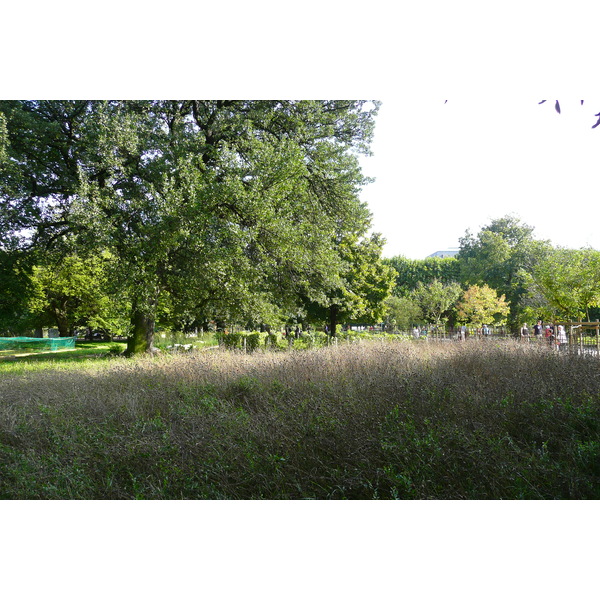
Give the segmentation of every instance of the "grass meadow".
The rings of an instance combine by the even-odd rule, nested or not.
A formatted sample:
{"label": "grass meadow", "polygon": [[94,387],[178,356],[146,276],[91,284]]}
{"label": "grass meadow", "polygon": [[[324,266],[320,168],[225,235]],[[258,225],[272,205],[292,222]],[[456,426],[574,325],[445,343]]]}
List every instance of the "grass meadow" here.
{"label": "grass meadow", "polygon": [[362,341],[358,343],[302,351],[241,353],[222,350],[186,352],[134,359],[88,353],[86,358],[0,361],[0,499],[600,499],[600,371],[598,358],[575,356],[509,342],[474,342],[458,343]]}

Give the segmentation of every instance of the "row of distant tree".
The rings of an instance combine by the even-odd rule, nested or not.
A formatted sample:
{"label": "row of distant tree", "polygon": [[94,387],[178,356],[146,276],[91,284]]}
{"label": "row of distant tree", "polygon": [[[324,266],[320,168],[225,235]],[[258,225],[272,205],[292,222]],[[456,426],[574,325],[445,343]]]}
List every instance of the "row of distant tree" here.
{"label": "row of distant tree", "polygon": [[[246,297],[235,306],[206,300],[202,311],[182,310],[175,297],[164,291],[156,308],[156,327],[169,330],[207,329],[209,321],[228,328],[233,324],[249,328],[278,327],[288,323],[332,327],[332,311],[337,323],[385,323],[389,329],[406,330],[417,324],[454,325],[465,323],[476,325],[508,325],[517,330],[522,322],[593,319],[600,318],[600,252],[592,249],[571,249],[555,248],[547,242],[534,239],[533,229],[513,217],[503,217],[485,227],[475,236],[467,232],[460,242],[461,250],[457,257],[416,260],[400,257],[381,259],[383,240],[376,235],[340,240],[338,251],[346,266],[342,285],[321,303],[299,296],[293,308],[260,302],[264,299]],[[63,337],[83,328],[124,336],[130,333],[131,299],[119,284],[117,259],[107,251],[95,256],[65,255],[48,252],[34,254],[2,250],[0,254],[1,268],[0,323],[5,334],[16,334],[42,327],[57,327]],[[244,311],[249,304],[257,309],[254,314]]]}
{"label": "row of distant tree", "polygon": [[[48,327],[57,328],[60,336],[71,336],[77,331],[101,332],[109,337],[131,335],[131,297],[120,284],[117,259],[107,251],[95,256],[81,256],[78,252],[67,255],[0,250],[0,334],[17,335]],[[382,238],[375,234],[357,239],[350,236],[339,242],[338,252],[344,266],[336,288],[325,288],[322,300],[312,300],[301,294],[297,295],[295,303],[278,306],[272,301],[247,289],[241,297],[218,297],[219,285],[226,282],[214,282],[213,294],[194,306],[182,305],[180,298],[166,290],[161,292],[154,314],[156,329],[176,331],[206,330],[213,326],[223,329],[235,326],[251,329],[278,328],[290,323],[325,327],[331,332],[339,324],[352,322],[369,323],[380,322],[384,315],[386,298],[390,298],[396,273],[381,261]]]}
{"label": "row of distant tree", "polygon": [[460,240],[460,251],[456,257],[413,260],[401,256],[383,260],[397,272],[393,296],[386,300],[386,321],[403,330],[416,323],[440,323],[507,324],[515,330],[524,322],[563,320],[594,320],[600,317],[600,252],[592,248],[572,249],[555,247],[548,241],[535,239],[533,227],[523,223],[515,216],[507,216],[492,221],[475,235],[468,231]]}

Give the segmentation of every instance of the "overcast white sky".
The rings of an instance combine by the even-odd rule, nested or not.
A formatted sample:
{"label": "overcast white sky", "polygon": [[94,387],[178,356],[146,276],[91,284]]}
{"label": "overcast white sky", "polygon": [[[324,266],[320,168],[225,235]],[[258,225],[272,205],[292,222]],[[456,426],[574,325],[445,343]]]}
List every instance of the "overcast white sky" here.
{"label": "overcast white sky", "polygon": [[[596,174],[600,150],[600,128],[591,130],[600,109],[596,57],[600,55],[600,38],[596,30],[598,11],[591,3],[572,0],[568,5],[550,0],[507,0],[500,6],[465,0],[453,2],[371,2],[306,0],[301,7],[286,6],[272,0],[199,6],[194,18],[180,18],[173,0],[175,27],[165,28],[165,16],[150,9],[138,12],[137,4],[107,0],[104,10],[78,16],[87,26],[70,26],[69,35],[58,35],[42,48],[22,44],[18,26],[5,29],[10,45],[2,68],[7,97],[30,98],[349,98],[380,99],[383,103],[377,122],[372,158],[363,160],[365,174],[377,178],[362,195],[373,213],[373,228],[388,239],[384,254],[419,258],[454,246],[469,227],[474,233],[493,219],[512,213],[534,227],[536,236],[567,247],[600,246],[600,235],[594,216],[600,191],[600,178]],[[6,17],[15,24],[27,20],[31,40],[45,40],[54,9],[39,1],[35,12],[17,4]],[[560,98],[562,114],[554,112],[554,98]]]}
{"label": "overcast white sky", "polygon": [[600,192],[600,127],[591,130],[600,109],[600,102],[588,98],[581,107],[579,98],[563,98],[560,104],[561,114],[556,113],[554,98],[538,105],[543,98],[524,98],[515,93],[513,98],[487,99],[464,96],[445,98],[423,98],[408,94],[402,99],[384,99],[377,120],[372,156],[361,160],[365,174],[376,178],[376,182],[368,185],[362,195],[373,213],[373,230],[383,233],[387,240],[384,255],[423,258],[435,251],[458,247],[460,238],[468,227],[474,233],[494,219],[511,213],[535,228],[534,236],[557,245],[576,248],[590,246],[600,249],[600,230],[597,220]]}

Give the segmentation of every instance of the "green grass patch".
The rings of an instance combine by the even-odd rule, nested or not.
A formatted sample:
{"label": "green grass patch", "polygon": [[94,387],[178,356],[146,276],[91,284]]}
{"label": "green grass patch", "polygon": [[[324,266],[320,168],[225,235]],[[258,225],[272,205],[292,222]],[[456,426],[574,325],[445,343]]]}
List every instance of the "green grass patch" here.
{"label": "green grass patch", "polygon": [[80,369],[89,367],[91,361],[95,364],[107,362],[111,358],[124,351],[127,344],[114,342],[81,342],[77,341],[75,349],[62,351],[32,353],[13,351],[9,354],[0,355],[0,375],[19,374],[30,372],[42,371]]}

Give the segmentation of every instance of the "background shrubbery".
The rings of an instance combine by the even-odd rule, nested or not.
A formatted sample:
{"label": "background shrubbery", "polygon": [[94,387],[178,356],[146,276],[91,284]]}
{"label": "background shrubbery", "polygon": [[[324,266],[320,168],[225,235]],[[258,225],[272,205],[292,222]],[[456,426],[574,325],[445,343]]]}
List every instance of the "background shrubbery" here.
{"label": "background shrubbery", "polygon": [[388,341],[398,341],[410,339],[410,336],[399,334],[378,333],[374,334],[367,331],[361,332],[351,330],[338,332],[335,340],[322,331],[313,330],[308,332],[302,332],[297,338],[293,333],[286,336],[279,332],[249,332],[245,331],[230,333],[219,332],[215,335],[219,344],[230,350],[243,350],[247,352],[258,350],[287,350],[291,349],[306,350],[326,347],[333,344],[358,342],[367,340]]}

